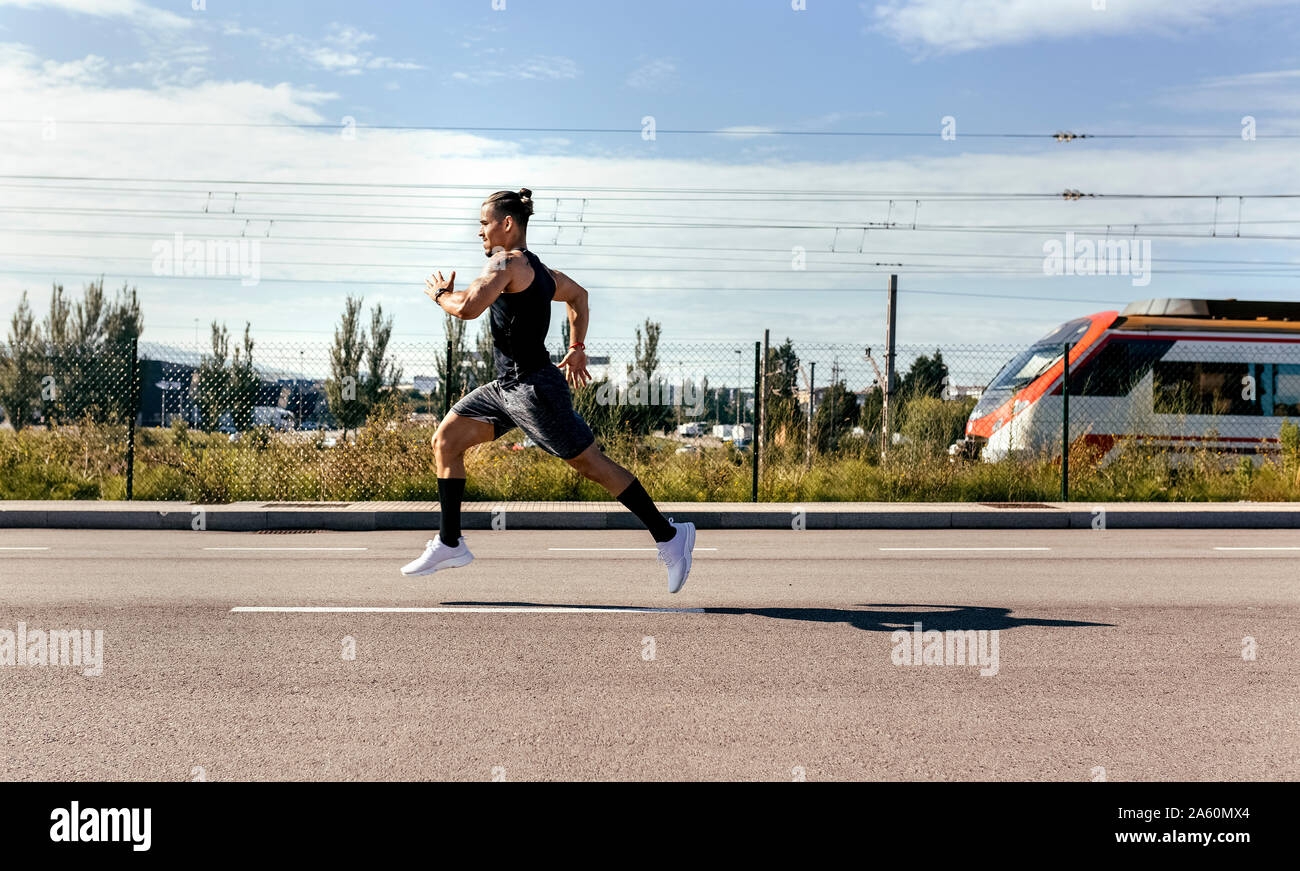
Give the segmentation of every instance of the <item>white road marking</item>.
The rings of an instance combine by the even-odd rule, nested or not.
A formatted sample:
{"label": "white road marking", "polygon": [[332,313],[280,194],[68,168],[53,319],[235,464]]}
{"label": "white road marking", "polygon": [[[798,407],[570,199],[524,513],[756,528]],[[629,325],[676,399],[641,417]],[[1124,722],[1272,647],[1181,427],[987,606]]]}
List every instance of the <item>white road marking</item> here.
{"label": "white road marking", "polygon": [[607,607],[512,606],[413,607],[327,606],[239,606],[231,608],[231,612],[250,613],[562,613],[704,613],[704,608]]}
{"label": "white road marking", "polygon": [[249,547],[226,546],[222,547],[204,547],[203,550],[218,551],[364,551],[369,548],[362,547]]}
{"label": "white road marking", "polygon": [[[646,551],[653,552],[658,549],[654,547],[549,547],[548,551]],[[713,547],[694,547],[693,551],[715,551],[719,548]]]}
{"label": "white road marking", "polygon": [[1049,551],[1051,547],[879,547],[879,551]]}
{"label": "white road marking", "polygon": [[43,550],[49,550],[49,546],[2,546],[0,550],[9,551],[20,551]]}
{"label": "white road marking", "polygon": [[1223,547],[1217,546],[1212,549],[1220,551],[1291,551],[1300,550],[1300,546],[1265,546],[1251,547],[1247,546],[1231,547]]}

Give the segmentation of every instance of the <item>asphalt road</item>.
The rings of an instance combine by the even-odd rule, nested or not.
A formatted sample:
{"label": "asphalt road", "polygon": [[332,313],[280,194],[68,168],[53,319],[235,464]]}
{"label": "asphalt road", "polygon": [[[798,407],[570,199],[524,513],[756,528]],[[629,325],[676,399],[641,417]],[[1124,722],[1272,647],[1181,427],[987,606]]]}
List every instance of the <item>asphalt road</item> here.
{"label": "asphalt road", "polygon": [[[690,582],[671,597],[647,534],[632,532],[472,532],[466,536],[477,558],[471,566],[424,578],[404,578],[397,569],[420,552],[426,536],[398,532],[281,534],[0,529],[0,662],[8,629],[102,629],[102,674],[86,677],[75,665],[16,665],[0,665],[0,777],[8,780],[553,779],[1295,780],[1300,772],[1300,531],[701,531]],[[910,635],[916,621],[926,630],[971,631],[985,664],[895,664],[904,652],[956,653]],[[235,607],[441,608],[436,611],[265,612]]]}

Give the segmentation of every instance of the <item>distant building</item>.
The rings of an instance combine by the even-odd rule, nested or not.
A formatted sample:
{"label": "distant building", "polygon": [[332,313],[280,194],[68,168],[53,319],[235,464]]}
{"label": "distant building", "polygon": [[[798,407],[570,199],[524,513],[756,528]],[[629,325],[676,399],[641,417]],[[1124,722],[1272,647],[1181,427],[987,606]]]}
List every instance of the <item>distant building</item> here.
{"label": "distant building", "polygon": [[[167,426],[178,417],[193,426],[199,426],[200,416],[194,397],[202,356],[191,350],[150,343],[140,359],[140,401],[137,424],[141,426]],[[253,367],[261,382],[254,406],[277,408],[292,414],[294,420],[311,424],[319,414],[327,409],[323,383],[299,373],[261,365],[255,361]],[[273,415],[278,421],[285,417],[268,411],[263,413]]]}

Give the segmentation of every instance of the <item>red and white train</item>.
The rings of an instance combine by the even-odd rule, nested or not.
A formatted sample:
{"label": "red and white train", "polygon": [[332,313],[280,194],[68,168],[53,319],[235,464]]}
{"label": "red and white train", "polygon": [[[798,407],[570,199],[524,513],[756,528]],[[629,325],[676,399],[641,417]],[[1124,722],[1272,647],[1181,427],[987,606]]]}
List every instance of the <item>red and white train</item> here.
{"label": "red and white train", "polygon": [[1202,446],[1218,453],[1262,455],[1278,451],[1282,421],[1300,422],[1300,303],[1193,299],[1153,299],[1132,303],[1121,312],[1101,312],[1066,322],[1007,363],[987,386],[967,423],[963,451],[993,461],[1020,453],[1059,452],[1062,441],[1064,344],[1071,343],[1069,385],[1070,443],[1085,442],[1104,460],[1127,445],[1162,450]]}

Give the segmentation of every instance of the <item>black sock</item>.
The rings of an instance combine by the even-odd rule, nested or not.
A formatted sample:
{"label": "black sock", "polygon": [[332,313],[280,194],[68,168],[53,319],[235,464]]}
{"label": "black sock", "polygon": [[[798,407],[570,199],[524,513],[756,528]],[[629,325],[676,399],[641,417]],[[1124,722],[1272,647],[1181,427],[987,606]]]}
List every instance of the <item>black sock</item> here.
{"label": "black sock", "polygon": [[665,517],[658,510],[638,479],[634,478],[631,484],[626,487],[617,497],[620,502],[639,518],[651,533],[656,542],[663,542],[671,540],[677,532]]}
{"label": "black sock", "polygon": [[457,547],[461,536],[460,517],[461,503],[466,483],[465,478],[437,478],[440,508],[440,538],[447,546]]}

